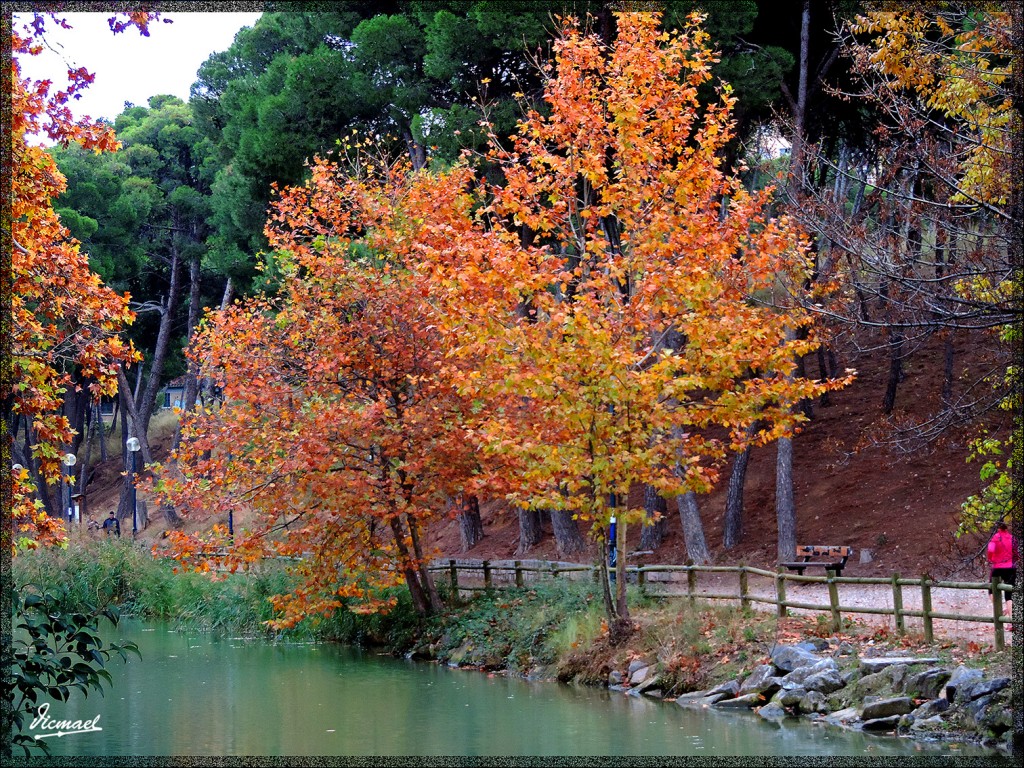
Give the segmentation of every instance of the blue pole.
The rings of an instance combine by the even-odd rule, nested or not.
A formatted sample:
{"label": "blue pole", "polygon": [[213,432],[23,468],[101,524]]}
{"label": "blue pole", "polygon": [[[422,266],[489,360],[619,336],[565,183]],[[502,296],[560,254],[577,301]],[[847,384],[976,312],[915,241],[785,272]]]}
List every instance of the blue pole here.
{"label": "blue pole", "polygon": [[134,476],[136,469],[136,451],[131,451],[131,464],[130,471],[131,493],[132,500],[133,522],[132,532],[134,538],[137,533],[137,491],[134,482]]}
{"label": "blue pole", "polygon": [[611,581],[614,582],[616,577],[615,572],[617,559],[616,540],[616,531],[617,525],[615,516],[610,517],[609,538],[610,543],[609,550],[608,566]]}

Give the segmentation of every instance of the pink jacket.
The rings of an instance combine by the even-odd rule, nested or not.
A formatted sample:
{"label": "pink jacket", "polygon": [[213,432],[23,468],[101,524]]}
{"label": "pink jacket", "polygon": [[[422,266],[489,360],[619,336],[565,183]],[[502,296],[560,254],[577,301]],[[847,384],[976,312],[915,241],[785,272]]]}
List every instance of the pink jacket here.
{"label": "pink jacket", "polygon": [[990,541],[988,545],[987,555],[989,563],[992,568],[1009,568],[1013,567],[1014,542],[1012,535],[1007,531],[997,531]]}

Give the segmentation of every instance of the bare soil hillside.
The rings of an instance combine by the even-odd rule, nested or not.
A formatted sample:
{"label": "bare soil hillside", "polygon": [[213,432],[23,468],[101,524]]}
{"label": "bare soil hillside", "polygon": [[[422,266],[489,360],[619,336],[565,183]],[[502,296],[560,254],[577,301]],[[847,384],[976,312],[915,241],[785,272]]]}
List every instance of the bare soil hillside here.
{"label": "bare soil hillside", "polygon": [[[886,350],[872,347],[872,339],[860,339],[861,352],[850,347],[839,355],[840,366],[858,370],[856,382],[834,395],[830,407],[814,406],[814,417],[794,440],[794,471],[799,543],[851,545],[856,551],[843,575],[929,574],[935,577],[985,577],[982,537],[953,538],[961,502],[981,489],[977,463],[966,463],[970,442],[979,432],[979,425],[946,431],[940,439],[911,451],[894,446],[886,440],[893,424],[925,419],[939,410],[943,376],[944,353],[942,341],[934,337],[904,361],[904,374],[892,418],[883,416],[881,404],[889,369]],[[776,561],[775,482],[775,446],[769,446],[752,451],[745,493],[744,537],[740,545],[727,553],[721,548],[726,476],[713,494],[699,499],[705,530],[716,564],[739,563],[771,568]],[[429,531],[428,543],[439,556],[501,559],[517,557],[561,559],[547,522],[543,541],[527,553],[518,552],[518,520],[506,503],[492,500],[482,505],[485,538],[469,552],[461,551],[457,522],[447,519]],[[959,337],[955,344],[956,394],[962,394],[985,370],[987,337],[980,335]],[[116,506],[120,466],[116,460],[100,467],[88,489],[90,514],[99,519]],[[684,563],[686,556],[674,504],[669,504],[669,532],[664,545],[651,555],[630,558],[631,563]],[[168,525],[152,507],[149,526],[138,535],[144,543],[158,543]],[[167,453],[169,438],[158,441],[153,450],[158,460]],[[629,532],[630,551],[638,548],[640,529],[635,525]],[[992,430],[1007,428],[997,418],[987,424]],[[810,376],[818,372],[816,359],[807,361]],[[199,521],[185,520],[186,529],[202,527]],[[630,505],[641,506],[640,496],[634,493]]]}

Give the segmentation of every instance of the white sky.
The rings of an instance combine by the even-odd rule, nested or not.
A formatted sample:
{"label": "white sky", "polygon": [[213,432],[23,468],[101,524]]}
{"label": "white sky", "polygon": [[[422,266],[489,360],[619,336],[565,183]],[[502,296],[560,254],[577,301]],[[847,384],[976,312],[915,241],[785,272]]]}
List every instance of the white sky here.
{"label": "white sky", "polygon": [[[68,13],[63,15],[73,30],[64,30],[48,22],[46,40],[60,55],[47,49],[37,56],[24,56],[19,58],[23,76],[37,80],[52,79],[52,92],[67,86],[67,68],[84,67],[95,75],[95,80],[70,107],[76,117],[106,118],[111,121],[123,111],[125,100],[144,107],[152,95],[173,94],[188,102],[190,85],[195,81],[198,68],[213,52],[227,50],[239,28],[253,25],[261,13],[237,13],[175,12],[163,13],[162,18],[173,20],[168,24],[158,21],[150,24],[149,37],[142,37],[134,27],[116,35],[112,33],[107,22],[112,13]],[[14,23],[18,29],[19,19],[31,19],[31,14],[14,14]]]}

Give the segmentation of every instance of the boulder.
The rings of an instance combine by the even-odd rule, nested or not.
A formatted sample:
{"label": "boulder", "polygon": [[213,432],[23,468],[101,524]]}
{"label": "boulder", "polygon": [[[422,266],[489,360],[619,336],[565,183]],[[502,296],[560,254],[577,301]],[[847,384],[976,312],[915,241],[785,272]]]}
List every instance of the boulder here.
{"label": "boulder", "polygon": [[800,712],[807,713],[828,713],[830,710],[825,697],[821,692],[813,690],[808,690],[800,700],[797,706]]}
{"label": "boulder", "polygon": [[944,730],[945,726],[945,721],[939,715],[936,715],[921,719],[915,719],[910,725],[910,730],[920,732],[931,732]]}
{"label": "boulder", "polygon": [[973,669],[962,665],[952,672],[950,679],[946,682],[945,689],[945,698],[952,702],[956,702],[958,690],[968,684],[977,682],[983,679],[983,672],[978,669]]}
{"label": "boulder", "polygon": [[998,737],[1013,728],[1013,711],[1008,701],[1000,701],[1000,696],[992,696],[988,704],[977,713],[974,718],[978,729],[983,732],[990,732],[992,736]]}
{"label": "boulder", "polygon": [[774,666],[769,664],[765,664],[757,667],[745,678],[740,686],[738,694],[743,695],[754,692],[761,692],[768,683],[774,677]]}
{"label": "boulder", "polygon": [[834,725],[846,726],[860,719],[859,710],[855,707],[847,707],[833,712],[825,717],[825,721]]}
{"label": "boulder", "polygon": [[681,694],[676,697],[676,703],[682,706],[686,706],[691,705],[697,701],[708,696],[711,692],[708,690],[702,690],[698,691],[694,691]]}
{"label": "boulder", "polygon": [[907,696],[917,699],[937,699],[952,674],[948,669],[939,667],[928,669],[911,675],[905,683],[904,692]]}
{"label": "boulder", "polygon": [[733,698],[724,693],[714,693],[696,701],[694,704],[699,707],[710,707],[725,699],[730,699]]}
{"label": "boulder", "polygon": [[835,673],[838,678],[838,666],[833,659],[827,658],[808,665],[799,667],[781,678],[782,688],[808,687],[804,685],[805,681],[816,674],[830,671]]}
{"label": "boulder", "polygon": [[884,719],[893,716],[900,716],[912,712],[915,708],[913,701],[907,697],[894,697],[865,704],[862,710],[861,717],[866,722],[873,719]]}
{"label": "boulder", "polygon": [[745,708],[750,709],[758,706],[764,701],[760,693],[750,693],[744,695],[729,699],[720,700],[714,704],[714,708],[734,708],[741,709]]}
{"label": "boulder", "polygon": [[885,732],[894,731],[898,728],[901,716],[896,715],[886,717],[867,720],[862,724],[862,729],[866,731]]}
{"label": "boulder", "polygon": [[650,662],[639,659],[634,659],[629,663],[627,671],[627,676],[632,677],[637,672],[642,669],[650,666]]}
{"label": "boulder", "polygon": [[993,694],[1009,686],[1012,680],[1007,677],[1001,677],[988,680],[982,680],[975,682],[967,682],[961,685],[957,693],[957,702],[969,702],[979,698]]}
{"label": "boulder", "polygon": [[804,686],[807,690],[827,694],[832,693],[844,687],[845,683],[837,670],[823,670],[808,677],[804,682]]}
{"label": "boulder", "polygon": [[733,698],[738,695],[740,688],[739,683],[735,680],[731,680],[714,687],[707,692],[709,696],[718,694],[722,694],[724,698]]}
{"label": "boulder", "polygon": [[821,657],[814,653],[798,646],[779,646],[772,651],[771,661],[781,673],[786,674],[793,672],[797,668],[810,665],[822,661]]}
{"label": "boulder", "polygon": [[886,667],[897,665],[937,664],[942,660],[931,657],[868,657],[860,659],[860,664],[865,673],[869,674],[877,672]]}
{"label": "boulder", "polygon": [[624,678],[622,673],[617,670],[614,670],[609,673],[608,678],[608,682],[609,686],[614,685],[621,685]]}
{"label": "boulder", "polygon": [[786,711],[781,705],[774,701],[772,701],[756,710],[758,715],[762,718],[769,721],[778,721],[784,719],[787,715]]}
{"label": "boulder", "polygon": [[772,699],[788,709],[798,708],[801,701],[808,692],[802,688],[794,688],[790,689],[783,689]]}
{"label": "boulder", "polygon": [[803,649],[812,652],[818,652],[826,650],[830,647],[828,640],[821,638],[811,638],[797,643],[795,647]]}
{"label": "boulder", "polygon": [[950,705],[949,701],[943,698],[934,698],[918,706],[911,714],[915,719],[915,721],[935,717],[949,709]]}
{"label": "boulder", "polygon": [[642,693],[646,695],[654,695],[656,690],[657,696],[661,697],[661,687],[663,683],[660,675],[655,674],[650,676],[640,684],[635,687],[637,694]]}
{"label": "boulder", "polygon": [[880,672],[872,674],[864,675],[851,684],[853,691],[854,699],[859,700],[872,695],[878,695],[884,693],[894,693],[891,677],[884,672]]}
{"label": "boulder", "polygon": [[630,665],[629,680],[631,685],[637,685],[642,683],[648,678],[651,669],[650,666],[642,666],[633,670],[633,664]]}
{"label": "boulder", "polygon": [[980,697],[965,703],[960,709],[965,722],[969,727],[977,729],[982,727],[986,719],[987,711],[992,703],[993,697],[990,695]]}

